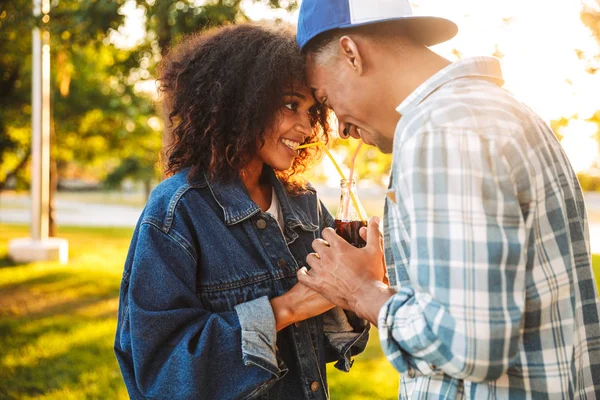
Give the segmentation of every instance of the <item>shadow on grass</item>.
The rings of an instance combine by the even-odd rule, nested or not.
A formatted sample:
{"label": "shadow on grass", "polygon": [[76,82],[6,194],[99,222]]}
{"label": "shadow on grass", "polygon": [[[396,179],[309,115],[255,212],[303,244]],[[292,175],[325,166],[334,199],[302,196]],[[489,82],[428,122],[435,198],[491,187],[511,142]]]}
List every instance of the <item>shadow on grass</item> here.
{"label": "shadow on grass", "polygon": [[[13,267],[17,266],[17,265],[10,257],[6,256],[0,258],[0,269],[5,268]],[[23,265],[24,264],[20,264],[18,265]]]}
{"label": "shadow on grass", "polygon": [[[35,397],[52,392],[63,391],[76,398],[99,399],[116,399],[124,387],[112,346],[116,324],[116,311],[110,304],[118,300],[118,288],[111,285],[101,293],[60,301],[50,306],[42,306],[39,311],[13,316],[0,315],[0,399],[19,399],[25,396]],[[100,309],[88,315],[87,307]],[[102,382],[101,388],[90,384],[98,381]],[[80,396],[77,392],[85,392]]]}
{"label": "shadow on grass", "polygon": [[[105,294],[99,295],[91,295],[86,297],[68,300],[60,300],[50,305],[45,305],[34,307],[34,310],[28,310],[17,315],[13,315],[12,318],[15,321],[19,321],[24,322],[52,316],[63,315],[73,315],[83,309],[103,302],[107,300],[117,299],[118,293],[118,287],[117,289]],[[116,314],[112,310],[95,316],[97,318],[101,318],[103,315],[115,317]],[[1,318],[3,313],[9,315],[11,314],[4,312],[0,309],[0,316]]]}
{"label": "shadow on grass", "polygon": [[102,376],[103,387],[96,388],[98,393],[89,392],[89,386],[84,398],[91,399],[116,399],[123,385],[121,376],[118,371],[118,367],[111,347],[93,341],[75,345],[69,348],[67,353],[57,354],[50,357],[37,359],[30,365],[19,365],[10,369],[9,373],[2,377],[2,383],[0,383],[0,399],[19,399],[25,396],[35,397],[55,391],[71,391],[86,387],[89,382],[91,376]]}
{"label": "shadow on grass", "polygon": [[[2,287],[2,293],[0,297],[4,297],[8,295],[10,291],[19,290],[26,290],[26,288],[36,287],[38,285],[53,284],[64,280],[74,275],[72,273],[68,272],[63,272],[46,273],[40,276],[35,277],[20,281],[16,283],[6,285]],[[23,266],[25,264],[19,264],[19,266]]]}

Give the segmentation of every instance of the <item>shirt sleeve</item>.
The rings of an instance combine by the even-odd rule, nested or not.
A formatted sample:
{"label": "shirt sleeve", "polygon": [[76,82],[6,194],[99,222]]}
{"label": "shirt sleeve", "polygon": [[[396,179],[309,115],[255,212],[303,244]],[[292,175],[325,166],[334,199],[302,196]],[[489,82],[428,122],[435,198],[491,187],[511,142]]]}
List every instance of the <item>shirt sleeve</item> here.
{"label": "shirt sleeve", "polygon": [[[526,225],[508,163],[498,142],[469,131],[440,129],[436,131],[422,133],[407,140],[395,155],[393,172],[396,203],[389,207],[388,220],[391,246],[401,246],[406,234],[409,238],[409,256],[396,262],[398,269],[407,269],[410,280],[381,308],[378,320],[380,338],[385,354],[397,370],[411,377],[418,375],[446,374],[455,378],[476,381],[495,380],[503,375],[517,356],[525,297],[524,291],[527,241]],[[396,254],[407,253],[405,249],[394,249]]]}
{"label": "shirt sleeve", "polygon": [[[323,314],[323,324],[326,347],[325,349],[327,362],[336,362],[335,367],[340,370],[345,372],[349,371],[353,363],[352,357],[363,352],[368,342],[370,326],[369,322],[358,317],[354,312],[336,307]],[[327,227],[334,227],[334,219],[322,202],[319,202],[319,209],[320,231]]]}
{"label": "shirt sleeve", "polygon": [[130,348],[130,354],[121,359],[131,358],[133,379],[127,385],[135,384],[135,390],[145,398],[221,398],[225,389],[232,398],[249,398],[283,376],[287,371],[276,355],[274,317],[268,299],[262,298],[240,305],[234,310],[227,312],[212,312],[206,308],[196,293],[197,264],[192,254],[180,243],[181,239],[174,231],[168,234],[152,223],[143,223],[134,237],[128,260],[131,264],[130,276],[123,283],[126,287],[117,335],[117,349]]}

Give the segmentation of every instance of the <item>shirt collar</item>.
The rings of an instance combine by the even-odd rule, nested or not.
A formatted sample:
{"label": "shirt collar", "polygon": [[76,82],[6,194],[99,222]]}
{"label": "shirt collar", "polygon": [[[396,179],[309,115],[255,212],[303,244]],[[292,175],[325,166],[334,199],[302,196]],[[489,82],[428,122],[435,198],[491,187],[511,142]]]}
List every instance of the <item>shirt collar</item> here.
{"label": "shirt collar", "polygon": [[401,115],[406,115],[416,108],[426,98],[442,86],[453,80],[466,77],[476,77],[490,80],[502,86],[504,83],[499,60],[493,57],[473,57],[456,62],[451,64],[439,71],[424,82],[405,99],[395,110]]}
{"label": "shirt collar", "polygon": [[[206,174],[201,178],[202,184],[206,184],[210,190],[215,200],[223,211],[225,225],[233,225],[243,221],[256,214],[262,212],[260,208],[250,197],[241,179],[237,178],[230,182],[211,181]],[[308,215],[310,211],[304,208],[310,207],[304,196],[291,196],[279,181],[271,168],[265,166],[265,172],[274,187],[281,209],[286,228],[294,228],[300,226],[303,230],[313,231],[319,228],[310,222]]]}

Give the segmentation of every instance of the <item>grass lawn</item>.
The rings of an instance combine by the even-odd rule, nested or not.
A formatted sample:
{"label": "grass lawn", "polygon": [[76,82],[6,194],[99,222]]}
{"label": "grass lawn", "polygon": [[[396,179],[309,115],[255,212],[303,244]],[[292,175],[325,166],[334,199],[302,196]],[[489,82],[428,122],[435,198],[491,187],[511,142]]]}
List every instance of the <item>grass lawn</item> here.
{"label": "grass lawn", "polygon": [[[60,228],[60,236],[68,239],[70,247],[70,263],[66,267],[56,263],[38,263],[16,266],[6,259],[8,240],[29,235],[27,226],[0,224],[0,399],[128,399],[112,348],[115,333],[120,279],[132,229],[88,228]],[[365,353],[357,357],[351,373],[343,373],[332,368],[328,369],[332,399],[397,399],[398,375],[384,357],[379,347],[376,331],[372,331],[371,339]]]}
{"label": "grass lawn", "polygon": [[[60,228],[60,236],[68,239],[70,246],[70,262],[67,267],[54,263],[37,263],[25,265],[14,265],[6,258],[8,239],[28,236],[27,226],[0,224],[0,399],[126,399],[127,395],[112,349],[115,329],[119,287],[122,267],[133,229],[87,228]],[[398,375],[382,354],[378,343],[377,332],[373,330],[366,352],[357,357],[352,371],[346,374],[329,367],[328,371],[332,399],[365,400],[397,399]],[[595,276],[600,277],[600,255],[594,255]]]}

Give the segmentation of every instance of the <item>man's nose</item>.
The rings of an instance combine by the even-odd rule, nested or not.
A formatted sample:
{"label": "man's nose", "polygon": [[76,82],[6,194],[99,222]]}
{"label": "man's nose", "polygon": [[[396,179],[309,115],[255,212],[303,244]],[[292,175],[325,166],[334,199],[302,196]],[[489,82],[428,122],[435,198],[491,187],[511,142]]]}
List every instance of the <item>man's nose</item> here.
{"label": "man's nose", "polygon": [[338,128],[339,130],[339,134],[340,138],[344,139],[348,139],[350,136],[350,124],[348,124],[340,122]]}
{"label": "man's nose", "polygon": [[352,124],[348,123],[339,123],[339,136],[344,139],[348,139],[350,137],[357,138],[355,139],[360,139],[361,137],[356,126]]}

